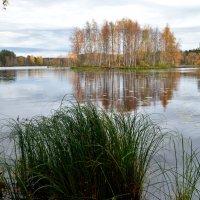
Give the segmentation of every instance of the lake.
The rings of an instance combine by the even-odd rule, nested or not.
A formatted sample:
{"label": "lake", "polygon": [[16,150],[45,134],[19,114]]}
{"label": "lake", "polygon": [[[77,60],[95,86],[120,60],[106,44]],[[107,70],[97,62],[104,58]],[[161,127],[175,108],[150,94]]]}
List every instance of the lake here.
{"label": "lake", "polygon": [[42,68],[14,68],[7,70],[7,68],[0,70],[0,123],[3,124],[5,119],[12,118],[16,119],[29,118],[38,115],[48,115],[59,107],[63,98],[65,103],[73,102],[76,100],[83,102],[90,100],[95,104],[107,110],[113,108],[118,111],[129,112],[141,112],[151,114],[153,118],[159,122],[163,126],[170,129],[177,130],[186,136],[195,139],[200,139],[200,130],[200,70],[193,68],[180,68],[168,70],[131,71],[127,70],[118,70],[76,71],[68,69]]}

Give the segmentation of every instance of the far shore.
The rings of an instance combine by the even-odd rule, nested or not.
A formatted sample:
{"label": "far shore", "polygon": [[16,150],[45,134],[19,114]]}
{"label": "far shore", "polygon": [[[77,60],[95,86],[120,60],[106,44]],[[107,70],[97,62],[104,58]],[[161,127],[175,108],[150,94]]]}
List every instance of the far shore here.
{"label": "far shore", "polygon": [[74,66],[70,67],[66,66],[54,66],[50,65],[52,66],[10,66],[0,67],[0,70],[16,70],[33,69],[39,69],[56,68],[68,68],[77,71],[81,70],[85,71],[102,70],[110,69],[113,70],[117,69],[124,70],[163,70],[179,68],[200,68],[200,66],[198,65],[188,65],[170,66],[145,66],[127,67],[123,66],[119,67],[119,66],[116,67],[112,66],[108,67],[104,66]]}
{"label": "far shore", "polygon": [[121,66],[123,67],[117,67],[119,66],[115,67],[111,66],[112,67],[98,66],[72,66],[74,67],[69,67],[73,70],[78,70],[76,71],[83,70],[85,71],[90,70],[97,70],[112,69],[128,70],[152,70],[156,69],[154,70],[159,69],[173,69],[177,67],[173,66],[141,66],[131,67],[127,67]]}
{"label": "far shore", "polygon": [[0,70],[18,70],[23,69],[21,70],[26,69],[46,69],[49,67],[47,66],[13,66],[9,67],[0,67]]}

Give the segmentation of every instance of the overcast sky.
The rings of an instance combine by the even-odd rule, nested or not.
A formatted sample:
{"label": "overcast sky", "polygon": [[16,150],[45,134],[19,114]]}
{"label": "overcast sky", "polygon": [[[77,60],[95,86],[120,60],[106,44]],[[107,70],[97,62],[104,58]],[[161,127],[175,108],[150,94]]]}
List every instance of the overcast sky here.
{"label": "overcast sky", "polygon": [[69,50],[69,38],[74,26],[83,26],[87,20],[91,21],[93,19],[101,24],[105,19],[115,21],[122,18],[130,18],[133,20],[137,20],[141,26],[149,25],[153,27],[158,27],[160,30],[168,23],[180,43],[183,50],[199,47],[200,39],[200,1],[196,0],[9,0],[10,2],[7,10],[0,9],[0,49],[9,49],[15,51],[19,55],[25,55],[29,54],[47,56],[65,56]]}

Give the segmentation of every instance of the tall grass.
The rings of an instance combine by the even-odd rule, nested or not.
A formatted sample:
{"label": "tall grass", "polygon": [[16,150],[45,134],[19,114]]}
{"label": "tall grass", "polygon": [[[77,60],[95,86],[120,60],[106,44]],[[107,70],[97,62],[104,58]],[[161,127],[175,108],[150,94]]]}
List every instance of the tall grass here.
{"label": "tall grass", "polygon": [[164,172],[163,175],[164,181],[166,184],[167,191],[165,193],[165,199],[176,200],[191,200],[200,199],[200,192],[199,188],[200,184],[199,185],[200,179],[200,162],[199,158],[200,154],[199,150],[194,148],[191,139],[186,139],[182,137],[184,136],[180,136],[176,137],[172,137],[170,142],[169,142],[171,154],[170,161],[169,163],[168,161],[168,166],[166,165],[161,167],[161,171]]}
{"label": "tall grass", "polygon": [[[157,124],[150,120],[148,116],[140,114],[138,115],[119,113],[112,111],[108,113],[90,104],[80,105],[78,103],[68,107],[62,107],[51,116],[47,117],[39,117],[26,121],[16,122],[11,125],[11,138],[14,149],[14,153],[10,159],[1,160],[2,174],[0,170],[0,190],[5,199],[32,199],[44,200],[48,199],[59,200],[72,200],[76,199],[99,200],[114,200],[121,199],[125,200],[158,199],[191,200],[195,197],[200,197],[198,193],[198,183],[200,175],[200,164],[198,160],[199,153],[194,150],[191,143],[187,148],[182,137],[178,142],[174,138],[169,142],[172,159],[172,165],[166,165],[167,161],[160,162],[161,154],[166,151],[163,147],[168,141],[165,135]],[[155,196],[161,192],[161,197]],[[158,174],[158,180],[154,179]],[[151,190],[152,187],[158,191]]]}
{"label": "tall grass", "polygon": [[22,198],[29,199],[131,199],[138,200],[142,198],[144,189],[144,185],[148,178],[147,174],[153,160],[154,156],[158,151],[163,138],[160,128],[146,116],[126,114],[112,112],[108,113],[89,104],[82,106],[77,104],[70,107],[60,109],[50,117],[41,117],[33,119],[30,121],[24,121],[13,125],[12,134],[16,149],[15,157],[9,170],[9,176],[4,179],[8,187],[13,199],[18,199]]}

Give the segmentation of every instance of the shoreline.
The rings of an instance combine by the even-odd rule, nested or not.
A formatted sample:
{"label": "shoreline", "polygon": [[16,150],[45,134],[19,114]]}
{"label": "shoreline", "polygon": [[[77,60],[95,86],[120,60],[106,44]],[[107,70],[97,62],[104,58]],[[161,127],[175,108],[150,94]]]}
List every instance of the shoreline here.
{"label": "shoreline", "polygon": [[46,69],[49,67],[47,66],[14,66],[10,67],[0,67],[0,70],[17,70],[32,69]]}

